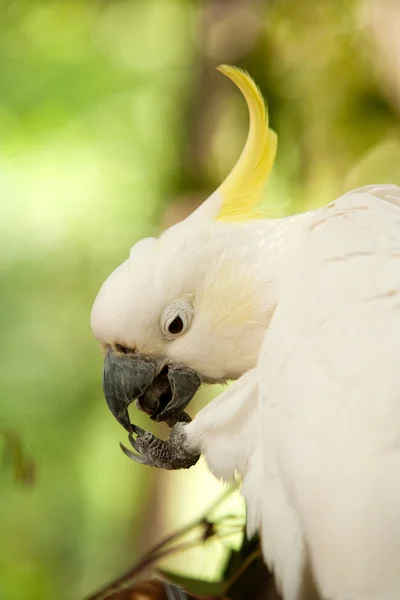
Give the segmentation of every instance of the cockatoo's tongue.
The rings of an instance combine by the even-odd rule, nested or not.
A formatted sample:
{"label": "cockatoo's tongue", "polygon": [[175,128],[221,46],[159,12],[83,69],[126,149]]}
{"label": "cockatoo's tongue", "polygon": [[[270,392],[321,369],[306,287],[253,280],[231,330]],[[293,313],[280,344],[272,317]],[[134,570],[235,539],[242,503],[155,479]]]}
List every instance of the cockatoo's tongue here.
{"label": "cockatoo's tongue", "polygon": [[150,385],[140,397],[136,401],[136,405],[138,409],[147,414],[154,420],[157,420],[157,416],[164,410],[171,401],[173,396],[171,384],[168,375],[168,368],[166,365],[156,377]]}

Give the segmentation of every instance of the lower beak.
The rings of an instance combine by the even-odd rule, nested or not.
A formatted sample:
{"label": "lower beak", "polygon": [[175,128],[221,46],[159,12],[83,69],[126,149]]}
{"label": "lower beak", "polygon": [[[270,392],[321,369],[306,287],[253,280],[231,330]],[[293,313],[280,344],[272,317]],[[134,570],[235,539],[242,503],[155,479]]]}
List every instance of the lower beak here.
{"label": "lower beak", "polygon": [[105,357],[103,373],[103,390],[109,409],[120,424],[131,433],[132,429],[128,412],[129,405],[137,398],[139,408],[150,415],[154,421],[170,421],[180,414],[189,403],[201,384],[201,378],[195,371],[180,365],[169,364],[161,359],[146,355],[136,354],[118,355],[110,349]]}

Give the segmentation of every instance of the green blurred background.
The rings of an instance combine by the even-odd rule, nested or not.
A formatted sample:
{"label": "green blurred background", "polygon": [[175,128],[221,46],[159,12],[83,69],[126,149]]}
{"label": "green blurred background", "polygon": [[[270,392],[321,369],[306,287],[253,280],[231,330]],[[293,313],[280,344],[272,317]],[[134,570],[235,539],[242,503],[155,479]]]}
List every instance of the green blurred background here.
{"label": "green blurred background", "polygon": [[[0,486],[0,600],[77,600],[119,574],[162,535],[199,514],[222,489],[202,465],[184,473],[161,473],[133,464],[118,449],[124,434],[107,410],[101,388],[102,358],[89,328],[90,307],[104,278],[125,258],[134,241],[157,232],[185,216],[216,188],[240,152],[247,131],[247,114],[242,96],[213,67],[224,61],[249,69],[268,99],[272,126],[279,135],[278,158],[266,195],[272,215],[284,215],[324,204],[354,186],[380,182],[400,182],[400,2],[396,0],[323,0],[233,0],[229,1],[159,0],[0,0],[0,427],[4,437]],[[180,559],[175,566],[201,576],[212,577],[225,544],[214,544],[210,553]],[[15,481],[14,463],[22,459],[13,436],[18,433],[28,458],[24,480]],[[202,391],[192,412],[217,391]],[[232,510],[244,511],[239,498],[232,498]],[[149,427],[141,414],[136,421]]]}

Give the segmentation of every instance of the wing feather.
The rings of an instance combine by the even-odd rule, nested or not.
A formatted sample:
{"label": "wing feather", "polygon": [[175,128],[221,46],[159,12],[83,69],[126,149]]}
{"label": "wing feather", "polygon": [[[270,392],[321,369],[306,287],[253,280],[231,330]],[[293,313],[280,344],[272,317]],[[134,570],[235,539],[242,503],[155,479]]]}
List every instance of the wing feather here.
{"label": "wing feather", "polygon": [[[395,600],[400,598],[400,214],[398,207],[400,189],[381,186],[379,190],[358,190],[341,198],[317,216],[319,220],[311,225],[306,244],[300,248],[287,273],[282,296],[267,333],[259,363],[260,401],[264,471],[262,497],[263,519],[273,520],[273,515],[267,516],[270,473],[274,471],[287,504],[296,516],[323,597],[341,600]],[[270,549],[267,528],[262,532],[270,557],[279,553],[279,546]],[[284,579],[289,567],[283,565],[281,575]]]}

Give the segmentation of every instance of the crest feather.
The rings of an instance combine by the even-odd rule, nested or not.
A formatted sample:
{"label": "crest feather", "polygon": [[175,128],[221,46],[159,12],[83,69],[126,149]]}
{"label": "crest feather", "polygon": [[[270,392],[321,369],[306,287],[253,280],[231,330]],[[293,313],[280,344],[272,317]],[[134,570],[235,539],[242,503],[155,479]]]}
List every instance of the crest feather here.
{"label": "crest feather", "polygon": [[231,80],[240,89],[247,103],[250,119],[248,136],[245,145],[238,161],[219,189],[222,197],[222,204],[215,220],[232,221],[245,221],[265,217],[257,208],[260,202],[262,192],[273,165],[276,153],[277,141],[277,136],[268,126],[268,114],[262,94],[249,74],[238,68],[226,65],[220,65],[217,69]]}

